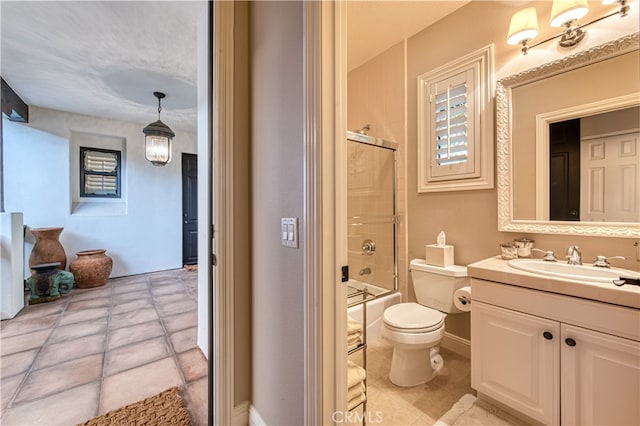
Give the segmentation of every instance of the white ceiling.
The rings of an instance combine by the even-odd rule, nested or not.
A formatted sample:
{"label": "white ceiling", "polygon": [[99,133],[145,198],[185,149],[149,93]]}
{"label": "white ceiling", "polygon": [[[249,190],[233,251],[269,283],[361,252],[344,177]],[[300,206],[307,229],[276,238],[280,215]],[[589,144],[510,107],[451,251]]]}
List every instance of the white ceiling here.
{"label": "white ceiling", "polygon": [[[206,3],[201,1],[12,1],[2,0],[0,4],[1,28],[0,63],[2,76],[28,105],[145,124],[157,119],[157,99],[152,96],[154,91],[164,92],[167,96],[162,102],[162,120],[174,130],[196,130],[196,43],[199,17],[206,12]],[[348,68],[353,69],[405,38],[410,36],[464,5],[468,1],[364,1],[352,0],[347,3],[348,23]]]}

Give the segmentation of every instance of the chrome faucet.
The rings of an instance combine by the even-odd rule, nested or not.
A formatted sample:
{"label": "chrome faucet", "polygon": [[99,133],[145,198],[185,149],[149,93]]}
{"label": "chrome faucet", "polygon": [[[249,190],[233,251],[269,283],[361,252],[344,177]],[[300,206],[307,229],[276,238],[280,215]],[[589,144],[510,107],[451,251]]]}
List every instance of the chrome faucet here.
{"label": "chrome faucet", "polygon": [[582,258],[581,253],[578,246],[571,245],[567,250],[567,263],[573,265],[582,265]]}
{"label": "chrome faucet", "polygon": [[593,266],[598,267],[602,267],[609,268],[610,266],[609,259],[619,259],[626,260],[626,257],[622,256],[612,256],[608,257],[604,256],[597,256],[595,262],[594,260]]}
{"label": "chrome faucet", "polygon": [[364,275],[371,274],[371,269],[369,267],[365,267],[359,271],[359,275],[361,276]]}

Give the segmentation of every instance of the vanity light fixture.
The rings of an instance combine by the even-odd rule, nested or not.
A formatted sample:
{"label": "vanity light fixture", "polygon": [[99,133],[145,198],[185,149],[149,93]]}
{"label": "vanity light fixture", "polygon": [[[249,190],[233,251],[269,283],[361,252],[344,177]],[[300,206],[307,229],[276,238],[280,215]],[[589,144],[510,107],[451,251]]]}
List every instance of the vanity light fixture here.
{"label": "vanity light fixture", "polygon": [[171,161],[172,153],[172,140],[175,134],[167,125],[160,121],[161,103],[161,99],[165,98],[165,94],[161,92],[153,92],[154,96],[158,99],[158,120],[146,126],[143,130],[145,137],[145,158],[156,166],[163,166]]}
{"label": "vanity light fixture", "polygon": [[603,0],[602,3],[606,5],[613,4],[620,4],[616,11],[581,25],[575,26],[576,21],[585,16],[588,11],[587,0],[553,0],[550,18],[550,24],[554,27],[566,27],[562,33],[544,40],[532,45],[527,44],[538,35],[538,27],[537,16],[535,8],[531,7],[518,11],[512,16],[507,37],[507,43],[513,45],[522,44],[522,53],[526,55],[529,49],[552,40],[559,38],[559,45],[563,47],[573,47],[584,38],[585,32],[583,28],[594,23],[618,14],[622,17],[626,16],[629,10],[629,6],[626,0]]}

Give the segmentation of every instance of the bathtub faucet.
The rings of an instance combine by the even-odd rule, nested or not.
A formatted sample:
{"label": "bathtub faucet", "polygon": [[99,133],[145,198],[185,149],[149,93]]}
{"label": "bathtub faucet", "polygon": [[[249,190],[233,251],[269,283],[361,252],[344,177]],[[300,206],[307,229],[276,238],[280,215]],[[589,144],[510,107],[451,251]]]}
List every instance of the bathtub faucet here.
{"label": "bathtub faucet", "polygon": [[369,267],[365,267],[359,271],[359,276],[371,274],[371,269]]}

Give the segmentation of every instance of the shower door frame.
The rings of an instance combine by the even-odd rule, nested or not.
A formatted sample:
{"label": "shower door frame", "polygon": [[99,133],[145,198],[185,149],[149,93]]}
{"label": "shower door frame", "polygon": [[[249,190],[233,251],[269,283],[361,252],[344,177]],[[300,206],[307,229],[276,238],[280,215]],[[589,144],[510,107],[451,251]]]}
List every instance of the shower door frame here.
{"label": "shower door frame", "polygon": [[[347,130],[346,135],[347,144],[350,142],[358,143],[382,149],[391,150],[393,154],[393,162],[392,185],[393,192],[392,197],[393,211],[391,217],[391,221],[393,225],[393,289],[381,294],[386,294],[398,291],[398,227],[399,221],[397,199],[398,190],[397,185],[398,180],[397,173],[397,167],[398,163],[397,154],[398,144],[394,142],[379,138]],[[348,197],[349,191],[345,181],[345,189],[346,187],[345,197]],[[358,218],[356,216],[346,218],[350,225],[350,220]]]}

